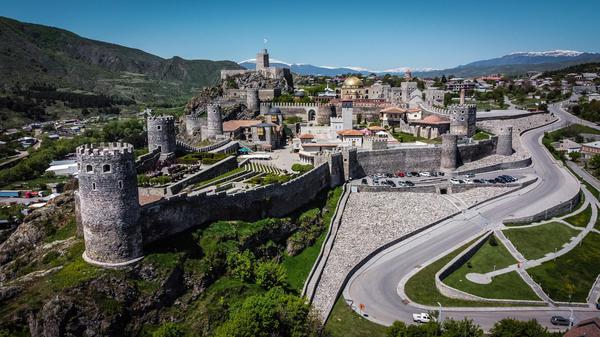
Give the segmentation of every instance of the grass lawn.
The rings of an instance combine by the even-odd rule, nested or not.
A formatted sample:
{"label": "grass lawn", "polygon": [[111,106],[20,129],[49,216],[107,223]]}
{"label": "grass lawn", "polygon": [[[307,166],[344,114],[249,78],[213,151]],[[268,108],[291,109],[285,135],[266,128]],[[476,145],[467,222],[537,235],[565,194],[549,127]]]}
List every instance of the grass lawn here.
{"label": "grass lawn", "polygon": [[199,182],[193,185],[192,184],[192,189],[200,189],[206,187],[210,185],[214,182],[221,179],[231,176],[240,172],[245,171],[245,168],[239,167],[232,170],[213,178]]}
{"label": "grass lawn", "polygon": [[560,301],[569,301],[569,294],[572,294],[572,301],[585,302],[589,291],[600,271],[600,235],[592,232],[590,232],[584,239],[582,243],[566,254],[560,257],[555,260],[549,261],[541,265],[527,270],[532,277],[552,299]]}
{"label": "grass lawn", "polygon": [[288,281],[289,286],[300,293],[309,273],[317,258],[330,226],[331,219],[343,193],[343,188],[336,188],[327,201],[326,210],[322,220],[325,225],[325,229],[317,239],[314,244],[306,248],[299,254],[295,256],[285,256],[282,262],[287,271]]}
{"label": "grass lawn", "polygon": [[[598,216],[596,220],[594,228],[598,230],[600,230],[600,216]],[[600,212],[600,208],[598,211]]]}
{"label": "grass lawn", "polygon": [[580,227],[584,227],[587,225],[591,218],[592,214],[592,206],[590,203],[587,208],[583,211],[577,214],[570,217],[564,219],[564,220],[572,225]]}
{"label": "grass lawn", "polygon": [[559,249],[566,243],[570,241],[570,238],[575,236],[580,232],[558,222],[549,223],[533,227],[508,229],[504,231],[505,236],[510,240],[518,251],[528,260],[541,258],[547,254]]}
{"label": "grass lawn", "polygon": [[507,273],[494,277],[491,284],[479,284],[471,282],[465,278],[467,273],[486,273],[494,270],[494,265],[497,269],[501,269],[517,262],[505,247],[498,240],[496,246],[492,246],[489,239],[468,262],[464,264],[456,271],[443,280],[444,283],[455,288],[481,297],[502,299],[529,300],[540,300],[533,291],[521,278],[516,272]]}
{"label": "grass lawn", "polygon": [[437,306],[439,301],[443,306],[456,307],[478,307],[501,306],[515,306],[515,304],[500,302],[482,302],[454,299],[446,297],[437,290],[435,283],[435,274],[459,253],[463,251],[477,239],[475,239],[429,265],[422,269],[411,278],[408,281],[405,286],[405,292],[411,301],[426,305]]}
{"label": "grass lawn", "polygon": [[437,143],[441,143],[441,138],[430,139],[419,137],[415,137],[414,135],[406,133],[400,132],[395,132],[391,134],[393,135],[393,137],[400,142],[407,143],[419,141],[420,142],[435,144]]}
{"label": "grass lawn", "polygon": [[374,337],[383,337],[387,335],[385,333],[386,327],[372,322],[362,317],[356,313],[349,307],[345,303],[342,297],[339,297],[325,326],[326,333],[333,337],[361,337],[365,336]]}
{"label": "grass lawn", "polygon": [[487,133],[483,131],[479,130],[477,130],[473,137],[474,140],[485,140],[490,139],[490,135]]}
{"label": "grass lawn", "polygon": [[51,176],[43,175],[39,177],[25,181],[17,181],[1,187],[1,189],[6,189],[10,190],[17,189],[37,190],[43,187],[47,187],[44,185],[51,183],[63,183],[69,180],[69,177],[65,176]]}

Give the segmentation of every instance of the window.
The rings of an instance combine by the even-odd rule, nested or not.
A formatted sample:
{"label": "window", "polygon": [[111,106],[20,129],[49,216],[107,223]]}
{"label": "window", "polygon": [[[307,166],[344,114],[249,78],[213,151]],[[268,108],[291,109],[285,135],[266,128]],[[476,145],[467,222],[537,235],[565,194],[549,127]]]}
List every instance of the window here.
{"label": "window", "polygon": [[96,188],[96,183],[92,183],[92,190],[94,190],[95,192]]}
{"label": "window", "polygon": [[157,130],[161,130],[161,126],[159,124],[157,127]]}
{"label": "window", "polygon": [[110,173],[111,171],[111,166],[108,164],[104,164],[102,168],[102,172],[105,173]]}
{"label": "window", "polygon": [[86,165],[86,172],[91,173],[89,172],[93,172],[93,168],[92,165]]}
{"label": "window", "polygon": [[123,183],[120,179],[118,182],[118,188],[121,189],[123,188]]}

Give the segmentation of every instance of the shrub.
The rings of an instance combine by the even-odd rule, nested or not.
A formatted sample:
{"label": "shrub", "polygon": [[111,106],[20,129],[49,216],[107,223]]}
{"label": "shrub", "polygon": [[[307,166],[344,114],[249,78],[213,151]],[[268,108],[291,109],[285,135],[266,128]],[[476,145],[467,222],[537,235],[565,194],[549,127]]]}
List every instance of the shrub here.
{"label": "shrub", "polygon": [[305,164],[305,165],[297,163],[292,165],[292,170],[301,174],[303,174],[313,169],[313,165],[309,164]]}
{"label": "shrub", "polygon": [[255,273],[256,283],[265,289],[269,289],[277,286],[281,286],[285,285],[287,279],[287,275],[284,267],[280,264],[273,262],[262,262],[258,264],[255,269]]}
{"label": "shrub", "polygon": [[232,252],[227,255],[227,268],[230,274],[234,277],[239,279],[243,281],[250,281],[253,276],[253,265],[255,261],[255,257],[249,250],[245,250],[245,251],[241,253],[237,251]]}
{"label": "shrub", "polygon": [[184,333],[183,329],[176,324],[171,322],[165,324],[160,327],[155,331],[152,333],[152,337],[183,337]]}

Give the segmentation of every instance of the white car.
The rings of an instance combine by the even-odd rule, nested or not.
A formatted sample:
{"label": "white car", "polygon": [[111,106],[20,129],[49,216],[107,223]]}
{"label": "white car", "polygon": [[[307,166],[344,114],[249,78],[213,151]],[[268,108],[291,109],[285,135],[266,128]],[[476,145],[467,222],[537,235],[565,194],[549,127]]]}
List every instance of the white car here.
{"label": "white car", "polygon": [[421,172],[420,171],[419,176],[424,177],[429,177],[431,176],[430,172]]}
{"label": "white car", "polygon": [[459,180],[456,178],[450,178],[450,183],[455,184],[460,184],[460,180]]}
{"label": "white car", "polygon": [[464,179],[464,183],[469,184],[473,184],[474,182],[470,179]]}
{"label": "white car", "polygon": [[426,323],[430,322],[431,318],[430,318],[429,314],[425,313],[421,313],[419,314],[413,314],[413,321],[415,322],[422,323]]}

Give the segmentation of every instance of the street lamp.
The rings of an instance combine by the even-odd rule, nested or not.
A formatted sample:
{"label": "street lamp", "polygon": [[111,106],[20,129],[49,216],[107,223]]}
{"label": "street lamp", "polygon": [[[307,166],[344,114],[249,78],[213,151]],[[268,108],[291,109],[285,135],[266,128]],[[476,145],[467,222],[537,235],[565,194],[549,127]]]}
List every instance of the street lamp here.
{"label": "street lamp", "polygon": [[438,304],[440,309],[439,308],[438,322],[440,322],[440,324],[443,320],[442,319],[442,304],[439,302],[436,303]]}

